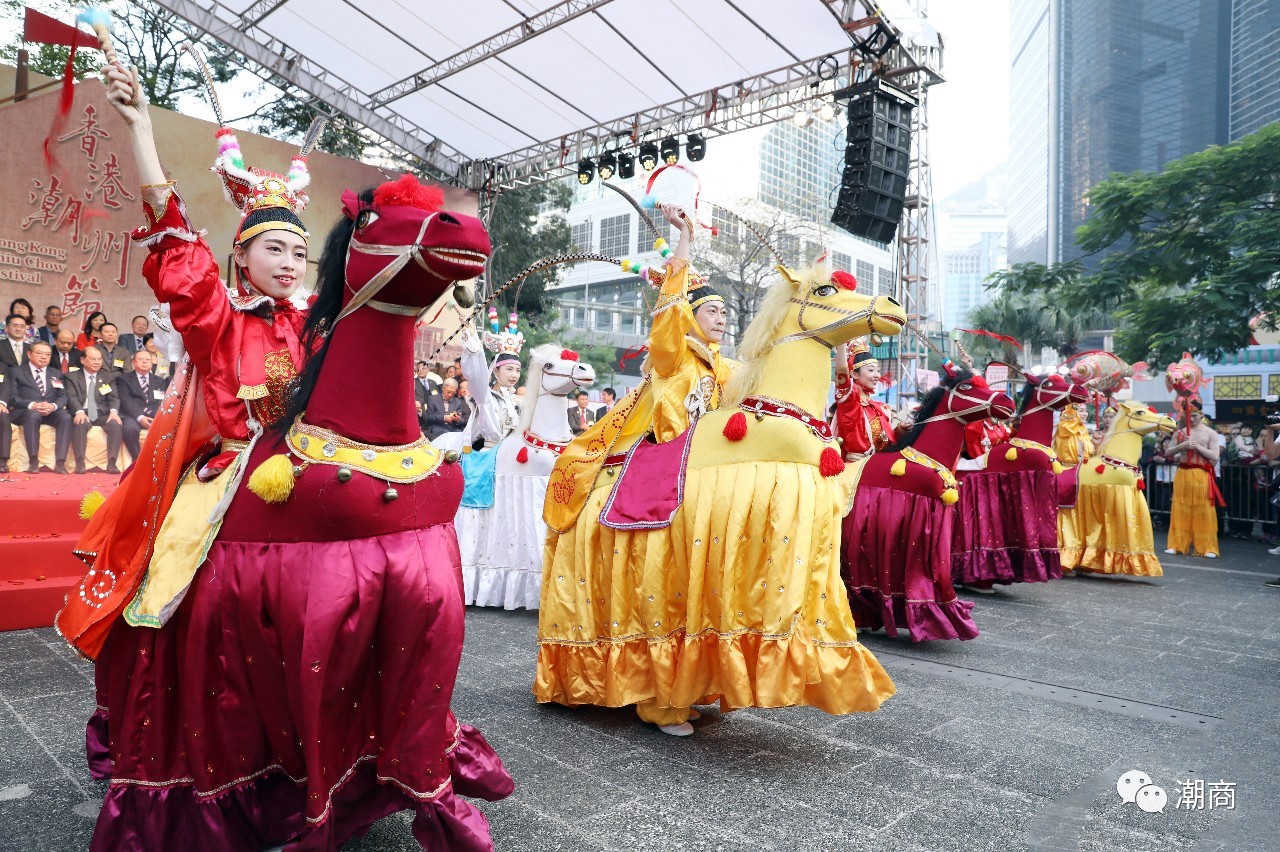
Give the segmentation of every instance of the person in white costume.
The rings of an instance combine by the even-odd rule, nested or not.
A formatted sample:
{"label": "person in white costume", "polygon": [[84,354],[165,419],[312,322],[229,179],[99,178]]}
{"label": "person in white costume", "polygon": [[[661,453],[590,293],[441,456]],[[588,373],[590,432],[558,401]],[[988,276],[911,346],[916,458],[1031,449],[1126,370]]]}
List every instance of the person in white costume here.
{"label": "person in white costume", "polygon": [[[433,444],[444,450],[469,451],[468,448],[494,448],[517,428],[520,418],[515,391],[521,377],[520,354],[525,338],[518,328],[516,314],[512,313],[507,329],[499,330],[496,309],[491,307],[488,312],[491,328],[480,335],[470,328],[466,328],[461,339],[463,350],[461,360],[462,374],[474,387],[485,386],[487,391],[473,392],[471,399],[473,412],[465,429],[433,439]],[[492,365],[486,360],[484,349],[496,353]]]}

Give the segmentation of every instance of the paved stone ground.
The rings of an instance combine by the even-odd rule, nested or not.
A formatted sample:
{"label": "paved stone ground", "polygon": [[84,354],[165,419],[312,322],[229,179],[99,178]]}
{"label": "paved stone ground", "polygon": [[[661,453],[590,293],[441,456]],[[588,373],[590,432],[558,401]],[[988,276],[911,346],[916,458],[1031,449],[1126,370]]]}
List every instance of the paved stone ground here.
{"label": "paved stone ground", "polygon": [[[674,739],[638,722],[629,710],[540,708],[530,696],[537,619],[531,613],[472,610],[454,709],[483,730],[515,777],[518,791],[504,802],[484,805],[498,850],[1010,850],[1271,850],[1280,846],[1279,725],[1280,591],[1262,585],[1280,572],[1280,561],[1253,543],[1229,541],[1221,561],[1169,558],[1160,581],[1078,578],[975,597],[981,636],[973,641],[914,645],[871,634],[864,639],[898,683],[898,694],[877,713],[835,718],[811,709],[706,713],[692,739]],[[93,707],[89,670],[48,629],[0,635],[0,850],[84,850],[103,789],[84,769],[83,724]],[[1115,785],[1122,772],[1141,769],[1169,795],[1165,812],[1147,813],[1120,800]],[[1183,779],[1234,783],[1234,809],[1177,808]],[[387,818],[348,850],[416,849],[403,816]]]}

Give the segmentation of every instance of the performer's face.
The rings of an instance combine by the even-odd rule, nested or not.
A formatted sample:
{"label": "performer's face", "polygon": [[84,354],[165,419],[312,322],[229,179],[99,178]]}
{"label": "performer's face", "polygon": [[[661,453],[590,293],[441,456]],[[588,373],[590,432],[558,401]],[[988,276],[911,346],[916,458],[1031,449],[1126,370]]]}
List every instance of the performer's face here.
{"label": "performer's face", "polygon": [[712,343],[721,343],[723,339],[727,322],[727,311],[723,302],[719,301],[710,301],[700,306],[695,313],[695,319],[704,337]]}
{"label": "performer's face", "polygon": [[854,373],[855,379],[858,385],[864,390],[868,392],[873,392],[876,388],[881,376],[879,361],[869,361],[860,366]]}
{"label": "performer's face", "polygon": [[248,244],[235,247],[235,263],[246,273],[251,284],[258,291],[274,299],[282,299],[290,297],[302,282],[306,267],[307,245],[301,237],[291,232],[280,230],[271,230],[251,239]]}
{"label": "performer's face", "polygon": [[1192,409],[1188,415],[1188,421],[1192,427],[1199,426],[1203,420],[1203,416],[1202,412]]}
{"label": "performer's face", "polygon": [[521,371],[519,364],[512,362],[507,362],[497,367],[494,372],[497,384],[504,387],[513,387],[519,382]]}

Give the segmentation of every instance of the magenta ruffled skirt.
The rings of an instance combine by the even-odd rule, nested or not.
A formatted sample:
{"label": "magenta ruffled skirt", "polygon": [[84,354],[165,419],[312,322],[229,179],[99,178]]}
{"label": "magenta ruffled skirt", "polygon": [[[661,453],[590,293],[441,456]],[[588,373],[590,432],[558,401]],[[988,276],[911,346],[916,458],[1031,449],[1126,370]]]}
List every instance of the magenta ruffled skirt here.
{"label": "magenta ruffled skirt", "polygon": [[974,603],[957,599],[950,575],[953,507],[946,506],[941,500],[876,486],[860,485],[851,513],[844,519],[842,542],[842,570],[856,624],[861,628],[884,629],[892,637],[905,630],[912,641],[971,639],[979,634],[970,614]]}
{"label": "magenta ruffled skirt", "polygon": [[1001,584],[1044,582],[1062,577],[1057,534],[1058,479],[1050,470],[1035,471],[999,472],[976,471],[963,477],[955,515],[951,559],[952,580],[956,583]]}
{"label": "magenta ruffled skirt", "polygon": [[87,748],[91,773],[111,780],[90,849],[257,850],[282,843],[288,850],[332,850],[395,810],[414,809],[413,835],[426,850],[488,850],[493,847],[484,815],[456,794],[496,800],[513,792],[513,781],[479,731],[457,723],[449,707],[462,647],[464,605],[456,537],[451,524],[351,541],[278,544],[216,542],[173,620],[161,630],[117,625],[99,659],[96,674],[99,707],[88,725]]}

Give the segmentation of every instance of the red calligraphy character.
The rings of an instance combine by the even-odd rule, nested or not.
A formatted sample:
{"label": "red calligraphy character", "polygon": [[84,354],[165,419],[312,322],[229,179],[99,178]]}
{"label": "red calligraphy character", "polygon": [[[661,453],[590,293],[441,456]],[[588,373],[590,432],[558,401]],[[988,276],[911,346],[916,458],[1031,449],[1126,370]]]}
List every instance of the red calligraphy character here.
{"label": "red calligraphy character", "polygon": [[133,202],[137,197],[126,188],[121,178],[121,172],[116,153],[112,151],[101,168],[95,163],[89,164],[88,187],[84,193],[85,200],[92,202],[95,196],[100,194],[102,203],[112,209],[121,209],[123,205],[118,199],[123,198]]}
{"label": "red calligraphy character", "polygon": [[103,231],[100,227],[95,229],[93,234],[86,239],[82,246],[87,258],[79,269],[83,272],[88,270],[92,265],[100,261],[104,263],[110,262],[112,254],[119,252],[123,249],[124,237],[128,232]]}
{"label": "red calligraphy character", "polygon": [[64,200],[64,195],[58,177],[50,175],[48,185],[43,184],[39,179],[32,178],[33,188],[29,195],[29,203],[36,203],[39,198],[40,209],[22,221],[21,228],[27,230],[34,224],[49,226],[54,222],[58,209]]}
{"label": "red calligraphy character", "polygon": [[86,293],[95,293],[99,291],[98,283],[96,278],[90,278],[82,282],[74,273],[66,283],[63,293],[63,315],[68,318],[75,314],[82,313],[86,314],[102,310],[101,303],[98,299],[85,298]]}
{"label": "red calligraphy character", "polygon": [[56,223],[52,226],[51,231],[57,232],[65,225],[70,224],[71,243],[79,245],[82,225],[85,215],[84,202],[71,197]]}
{"label": "red calligraphy character", "polygon": [[125,288],[128,284],[129,264],[132,241],[129,237],[129,231],[122,231],[118,233],[120,240],[120,257],[121,261],[120,265],[119,274],[116,280],[116,284],[121,288]]}
{"label": "red calligraphy character", "polygon": [[110,139],[110,133],[99,125],[96,118],[96,108],[90,103],[84,110],[84,119],[77,128],[59,137],[57,142],[64,142],[76,138],[80,138],[80,146],[90,161],[95,160],[98,139]]}

